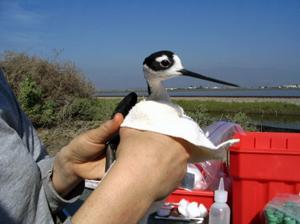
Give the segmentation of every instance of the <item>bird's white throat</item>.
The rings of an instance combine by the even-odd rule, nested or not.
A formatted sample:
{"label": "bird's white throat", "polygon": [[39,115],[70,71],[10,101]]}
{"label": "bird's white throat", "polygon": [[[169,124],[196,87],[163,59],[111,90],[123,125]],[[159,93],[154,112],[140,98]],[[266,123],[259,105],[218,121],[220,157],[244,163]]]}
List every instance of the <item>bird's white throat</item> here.
{"label": "bird's white throat", "polygon": [[167,91],[163,85],[161,79],[153,78],[151,78],[147,80],[147,82],[151,91],[151,92],[148,98],[146,99],[150,100],[164,102],[171,102],[171,100],[167,92]]}

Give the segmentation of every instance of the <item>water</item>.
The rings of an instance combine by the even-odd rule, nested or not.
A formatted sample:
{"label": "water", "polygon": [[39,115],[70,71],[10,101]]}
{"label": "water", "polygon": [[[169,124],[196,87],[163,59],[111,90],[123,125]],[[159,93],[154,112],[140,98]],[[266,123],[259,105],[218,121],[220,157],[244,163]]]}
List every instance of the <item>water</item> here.
{"label": "water", "polygon": [[[300,97],[300,89],[198,89],[196,90],[178,90],[168,91],[171,96],[180,97],[178,96],[185,97],[202,97],[200,96],[207,97]],[[119,96],[123,96],[127,95],[131,91],[106,91],[98,92],[95,96],[108,97]],[[134,91],[140,96],[146,96],[148,95],[146,91],[138,90],[140,91]]]}

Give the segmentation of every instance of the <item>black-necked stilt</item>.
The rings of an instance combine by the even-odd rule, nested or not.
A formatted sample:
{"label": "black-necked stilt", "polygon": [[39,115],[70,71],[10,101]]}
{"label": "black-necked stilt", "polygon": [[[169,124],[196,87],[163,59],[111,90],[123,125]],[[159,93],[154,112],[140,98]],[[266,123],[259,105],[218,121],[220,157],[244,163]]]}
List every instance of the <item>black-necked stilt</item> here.
{"label": "black-necked stilt", "polygon": [[168,79],[179,76],[188,76],[217,83],[232,86],[239,87],[235,84],[212,78],[196,73],[190,71],[185,69],[184,68],[180,59],[177,55],[170,51],[160,51],[155,53],[154,53],[149,56],[145,59],[143,63],[143,68],[146,81],[147,80],[149,96],[148,100],[169,101],[169,97],[165,89],[162,84],[162,81]]}
{"label": "black-necked stilt", "polygon": [[180,59],[177,55],[170,51],[159,51],[145,58],[143,65],[144,75],[147,82],[149,95],[147,99],[139,102],[132,108],[122,124],[121,127],[126,127],[156,132],[183,139],[189,142],[193,145],[192,154],[192,161],[202,161],[210,159],[222,159],[226,154],[225,150],[219,150],[237,142],[238,140],[234,139],[228,140],[217,146],[212,143],[196,122],[186,115],[181,107],[172,103],[168,94],[162,83],[164,80],[182,75],[189,76],[218,83],[237,87],[237,85],[195,73],[184,69]]}

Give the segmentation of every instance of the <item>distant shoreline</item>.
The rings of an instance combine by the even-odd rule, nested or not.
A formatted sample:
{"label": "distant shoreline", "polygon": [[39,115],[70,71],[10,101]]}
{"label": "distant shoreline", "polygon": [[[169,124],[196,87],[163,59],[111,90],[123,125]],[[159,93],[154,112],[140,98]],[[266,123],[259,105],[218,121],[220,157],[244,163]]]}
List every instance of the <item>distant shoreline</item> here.
{"label": "distant shoreline", "polygon": [[[205,98],[210,100],[213,99],[245,99],[260,99],[264,98],[269,99],[300,99],[300,89],[210,89],[204,90],[181,90],[167,91],[171,97],[182,98],[182,97],[186,99],[190,98],[195,99],[200,99]],[[115,96],[122,97],[127,95],[130,91],[125,92],[120,92],[116,91],[108,92],[97,92],[94,96],[105,97],[111,97]],[[134,91],[140,96],[146,96],[149,94],[144,91]]]}
{"label": "distant shoreline", "polygon": [[[293,104],[300,105],[300,97],[296,96],[282,97],[274,97],[256,96],[254,97],[250,96],[245,97],[241,96],[236,97],[226,96],[172,96],[171,99],[180,100],[178,99],[189,100],[209,101],[230,102],[276,102],[289,103]],[[98,96],[95,98],[102,99],[120,99],[124,97],[122,96]],[[142,98],[144,97],[139,97]]]}

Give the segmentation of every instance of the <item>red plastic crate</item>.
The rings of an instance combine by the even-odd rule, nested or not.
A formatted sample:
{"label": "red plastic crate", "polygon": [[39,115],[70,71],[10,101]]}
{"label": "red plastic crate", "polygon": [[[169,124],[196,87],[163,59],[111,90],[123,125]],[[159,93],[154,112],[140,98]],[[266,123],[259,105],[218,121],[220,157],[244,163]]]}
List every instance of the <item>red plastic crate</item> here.
{"label": "red plastic crate", "polygon": [[230,149],[230,174],[233,178],[232,189],[232,202],[233,224],[260,223],[260,213],[268,201],[269,201],[278,193],[293,193],[298,194],[300,191],[300,133],[282,133],[260,132],[249,132],[245,134],[237,134],[234,138],[240,138],[240,143],[233,145]]}
{"label": "red plastic crate", "polygon": [[208,210],[214,201],[214,192],[212,191],[205,191],[197,190],[189,191],[181,189],[177,189],[171,195],[170,194],[166,200],[166,202],[174,203],[178,203],[183,198],[189,201],[190,202],[194,201],[200,203],[202,203]]}

